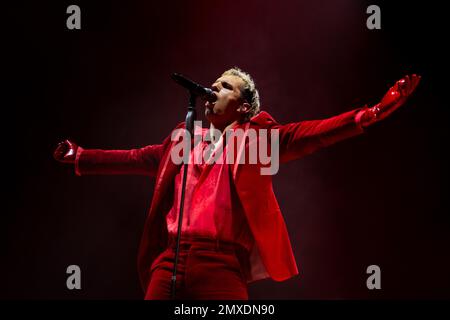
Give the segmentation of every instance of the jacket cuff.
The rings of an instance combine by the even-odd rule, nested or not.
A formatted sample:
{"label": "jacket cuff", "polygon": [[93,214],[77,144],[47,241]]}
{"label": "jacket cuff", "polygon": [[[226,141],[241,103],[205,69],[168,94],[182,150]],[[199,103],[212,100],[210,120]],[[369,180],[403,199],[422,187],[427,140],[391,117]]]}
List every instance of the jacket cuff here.
{"label": "jacket cuff", "polygon": [[355,116],[355,121],[357,125],[360,130],[364,131],[364,128],[362,124],[362,117],[365,113],[368,108],[367,105],[363,107],[359,111]]}
{"label": "jacket cuff", "polygon": [[81,174],[79,168],[79,161],[81,154],[82,153],[84,149],[80,146],[79,146],[77,150],[75,161],[75,173],[77,176],[81,176]]}

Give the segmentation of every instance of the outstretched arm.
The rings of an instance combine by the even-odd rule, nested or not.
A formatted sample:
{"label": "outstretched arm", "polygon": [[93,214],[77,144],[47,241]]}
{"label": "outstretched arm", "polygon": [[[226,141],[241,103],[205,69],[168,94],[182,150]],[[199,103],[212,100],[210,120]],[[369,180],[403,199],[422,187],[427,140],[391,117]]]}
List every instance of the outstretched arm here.
{"label": "outstretched arm", "polygon": [[154,176],[156,174],[163,151],[163,145],[152,145],[141,148],[128,150],[111,150],[89,149],[84,149],[72,141],[66,140],[59,143],[53,155],[56,160],[65,163],[74,164],[76,175],[97,174],[129,174]]}
{"label": "outstretched arm", "polygon": [[278,126],[280,142],[280,161],[284,162],[296,159],[322,148],[343,140],[357,135],[363,133],[365,128],[374,123],[384,119],[403,104],[416,88],[420,80],[420,76],[414,75],[404,77],[395,83],[384,96],[381,101],[372,107],[365,107],[353,110],[327,119],[321,120],[304,121]]}

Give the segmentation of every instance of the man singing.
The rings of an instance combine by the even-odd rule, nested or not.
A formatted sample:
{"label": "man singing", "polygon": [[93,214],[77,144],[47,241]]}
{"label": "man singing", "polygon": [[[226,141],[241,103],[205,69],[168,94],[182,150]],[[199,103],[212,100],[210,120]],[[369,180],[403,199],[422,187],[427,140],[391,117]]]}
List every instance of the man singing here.
{"label": "man singing", "polygon": [[[208,162],[188,161],[187,180],[177,270],[175,299],[248,299],[247,283],[269,277],[277,281],[282,281],[299,274],[284,221],[272,188],[271,175],[261,174],[262,163],[240,162],[236,161],[212,161]],[[397,81],[377,104],[371,107],[365,106],[327,119],[295,122],[284,125],[279,124],[266,112],[260,110],[259,95],[251,76],[236,67],[224,72],[213,84],[211,88],[216,96],[216,102],[205,102],[205,115],[210,124],[210,130],[200,130],[204,139],[194,144],[188,156],[191,161],[195,154],[201,154],[207,149],[215,149],[219,144],[206,137],[214,130],[219,130],[225,138],[225,132],[257,130],[277,131],[278,154],[281,163],[294,160],[337,142],[363,133],[365,128],[385,118],[402,105],[418,85],[420,77],[414,74]],[[61,162],[74,164],[76,175],[99,174],[136,174],[157,177],[151,206],[145,224],[138,256],[138,267],[141,283],[145,293],[145,299],[171,299],[171,279],[173,271],[184,166],[173,161],[173,151],[180,142],[170,134],[161,144],[130,150],[111,150],[85,149],[68,140],[59,143],[54,153],[55,159]],[[227,139],[221,140],[222,150],[218,156],[224,158],[231,153],[236,157],[248,151],[260,136],[248,135],[241,145],[235,143],[231,148]],[[184,129],[183,122],[176,129]]]}

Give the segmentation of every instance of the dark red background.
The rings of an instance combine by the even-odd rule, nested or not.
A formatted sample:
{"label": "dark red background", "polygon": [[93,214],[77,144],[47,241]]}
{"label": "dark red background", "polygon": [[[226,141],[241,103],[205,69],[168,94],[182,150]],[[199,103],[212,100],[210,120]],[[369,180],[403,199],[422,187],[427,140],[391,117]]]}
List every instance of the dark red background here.
{"label": "dark red background", "polygon": [[[184,116],[187,96],[168,76],[173,72],[181,72],[204,84],[210,84],[226,69],[237,65],[252,74],[260,91],[263,108],[281,122],[323,118],[377,101],[396,80],[408,73],[422,74],[422,82],[409,102],[388,120],[372,127],[363,135],[284,166],[274,178],[275,190],[288,227],[301,275],[286,282],[261,281],[250,286],[251,299],[371,299],[450,298],[450,226],[448,192],[448,83],[444,69],[449,56],[442,50],[448,35],[445,25],[443,8],[428,1],[424,6],[401,0],[395,4],[352,0],[326,1],[97,1],[41,1],[7,8],[7,46],[7,93],[13,98],[2,107],[3,159],[8,162],[3,168],[4,202],[1,219],[4,228],[2,245],[0,298],[113,299],[141,299],[143,295],[139,286],[136,269],[136,253],[144,221],[153,190],[153,180],[144,177],[122,176],[99,176],[75,177],[72,167],[59,164],[51,158],[56,142],[68,137],[86,148],[123,149],[159,143]],[[82,9],[82,30],[66,30],[66,6],[77,3]],[[82,270],[82,291],[66,290],[66,266],[78,264]],[[382,30],[366,29],[366,7],[378,3],[382,14]],[[372,264],[381,266],[381,290],[371,291],[366,288],[366,267]]]}

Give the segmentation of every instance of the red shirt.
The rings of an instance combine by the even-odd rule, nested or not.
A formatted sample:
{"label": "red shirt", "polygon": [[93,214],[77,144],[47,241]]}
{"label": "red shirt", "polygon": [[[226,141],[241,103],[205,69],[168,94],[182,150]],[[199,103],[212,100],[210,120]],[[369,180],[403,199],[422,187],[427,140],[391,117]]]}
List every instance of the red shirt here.
{"label": "red shirt", "polygon": [[[202,141],[195,146],[190,155],[186,185],[182,230],[182,237],[199,237],[236,243],[250,251],[254,243],[242,206],[232,181],[230,166],[226,163],[226,145],[221,156],[223,161],[216,161],[211,164],[207,164],[202,160],[202,164],[194,163],[194,154],[202,155],[205,149],[212,142],[203,140],[208,130],[202,129]],[[173,205],[166,217],[166,221],[169,235],[176,237],[178,228],[182,181],[184,170],[184,165],[175,178],[175,184]],[[222,145],[218,143],[215,147],[218,153]]]}

